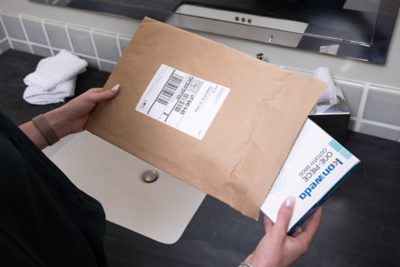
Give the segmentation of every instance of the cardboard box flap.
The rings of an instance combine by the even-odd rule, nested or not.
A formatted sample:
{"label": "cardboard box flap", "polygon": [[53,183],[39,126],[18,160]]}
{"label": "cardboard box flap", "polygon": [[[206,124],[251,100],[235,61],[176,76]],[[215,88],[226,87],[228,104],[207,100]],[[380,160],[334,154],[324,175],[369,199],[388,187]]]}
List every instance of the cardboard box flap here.
{"label": "cardboard box flap", "polygon": [[[233,49],[177,28],[145,17],[104,87],[109,88],[116,84],[121,84],[121,91],[114,100],[99,104],[91,114],[86,128],[91,132],[134,155],[175,176],[226,203],[248,216],[257,219],[260,207],[286,158],[291,147],[308,114],[326,86],[321,82],[286,71]],[[196,138],[136,111],[136,107],[153,77],[162,64],[228,88],[230,91],[201,141]]]}

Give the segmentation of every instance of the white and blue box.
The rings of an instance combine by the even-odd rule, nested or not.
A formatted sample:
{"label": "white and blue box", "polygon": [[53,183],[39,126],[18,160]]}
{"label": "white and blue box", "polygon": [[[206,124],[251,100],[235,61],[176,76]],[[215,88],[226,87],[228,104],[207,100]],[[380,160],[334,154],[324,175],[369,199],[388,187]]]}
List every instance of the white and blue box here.
{"label": "white and blue box", "polygon": [[337,187],[352,171],[360,161],[351,153],[311,120],[307,119],[294,144],[279,174],[265,200],[261,208],[262,212],[266,215],[274,222],[276,221],[279,209],[282,204],[287,197],[292,196],[296,198],[296,202],[294,212],[288,228],[289,235],[295,230],[296,226],[301,225],[316,208],[322,204]]}

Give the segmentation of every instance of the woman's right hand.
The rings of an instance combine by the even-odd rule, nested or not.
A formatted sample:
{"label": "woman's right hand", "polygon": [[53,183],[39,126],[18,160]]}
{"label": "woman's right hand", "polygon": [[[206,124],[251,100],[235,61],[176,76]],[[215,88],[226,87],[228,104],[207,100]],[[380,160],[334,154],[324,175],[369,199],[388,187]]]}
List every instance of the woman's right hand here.
{"label": "woman's right hand", "polygon": [[274,224],[269,218],[265,217],[264,222],[266,234],[260,241],[253,253],[249,255],[245,261],[247,263],[254,267],[286,267],[290,265],[307,251],[317,230],[321,220],[322,208],[318,208],[314,214],[309,219],[304,228],[300,227],[297,229],[293,236],[288,236],[287,233],[288,226],[293,212],[295,202],[295,198],[288,198],[282,205],[279,211],[277,222]]}

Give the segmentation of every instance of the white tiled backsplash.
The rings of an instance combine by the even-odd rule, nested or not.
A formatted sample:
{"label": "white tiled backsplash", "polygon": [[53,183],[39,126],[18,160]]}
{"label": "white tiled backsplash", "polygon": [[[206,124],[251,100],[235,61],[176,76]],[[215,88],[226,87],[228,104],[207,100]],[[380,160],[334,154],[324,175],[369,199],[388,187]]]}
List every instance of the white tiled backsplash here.
{"label": "white tiled backsplash", "polygon": [[[107,72],[111,72],[118,59],[127,46],[131,36],[127,36],[104,31],[79,25],[73,25],[68,23],[19,14],[1,13],[0,14],[0,54],[10,48],[42,56],[52,56],[62,49],[71,51],[88,61],[90,66]],[[352,131],[360,132],[400,142],[400,88],[391,88],[375,84],[339,79],[335,78],[335,83],[342,88],[351,110],[351,121],[349,127]],[[290,68],[291,67],[283,66],[287,69],[310,75],[309,71]]]}
{"label": "white tiled backsplash", "polygon": [[110,72],[118,59],[121,55],[123,50],[127,45],[131,37],[82,26],[69,24],[59,21],[49,20],[26,15],[5,13],[3,11],[0,15],[0,53],[10,48],[26,52],[43,56],[50,56],[55,54],[62,49],[71,51],[88,61],[90,66],[101,70]]}

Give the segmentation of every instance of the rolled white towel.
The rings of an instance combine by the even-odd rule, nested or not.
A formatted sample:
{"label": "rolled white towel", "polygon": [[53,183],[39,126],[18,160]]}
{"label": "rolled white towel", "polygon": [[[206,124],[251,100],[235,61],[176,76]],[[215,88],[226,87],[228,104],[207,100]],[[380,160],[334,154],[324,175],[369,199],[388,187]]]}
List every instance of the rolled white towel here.
{"label": "rolled white towel", "polygon": [[36,86],[29,86],[25,91],[23,95],[24,100],[30,104],[41,105],[51,104],[56,103],[60,103],[65,101],[65,98],[74,96],[75,90],[75,86],[76,78],[63,82],[57,85],[55,89],[53,90],[44,91],[43,88]]}
{"label": "rolled white towel", "polygon": [[65,50],[61,50],[57,55],[47,58],[43,59],[38,65],[36,71],[26,76],[24,79],[25,84],[29,86],[34,85],[41,87],[45,90],[50,90],[56,87],[61,82],[69,80],[81,72],[87,65],[86,61]]}
{"label": "rolled white towel", "polygon": [[57,55],[43,59],[39,62],[35,71],[24,78],[24,83],[28,86],[25,91],[23,97],[28,103],[41,105],[42,104],[46,104],[63,102],[65,98],[73,96],[75,92],[75,86],[76,76],[80,73],[86,71],[87,62],[80,58],[65,50],[61,50]]}

